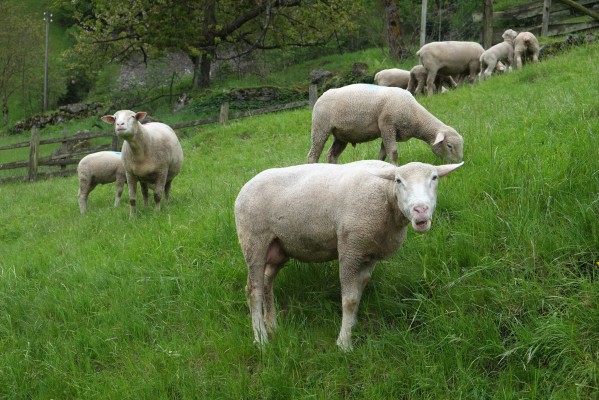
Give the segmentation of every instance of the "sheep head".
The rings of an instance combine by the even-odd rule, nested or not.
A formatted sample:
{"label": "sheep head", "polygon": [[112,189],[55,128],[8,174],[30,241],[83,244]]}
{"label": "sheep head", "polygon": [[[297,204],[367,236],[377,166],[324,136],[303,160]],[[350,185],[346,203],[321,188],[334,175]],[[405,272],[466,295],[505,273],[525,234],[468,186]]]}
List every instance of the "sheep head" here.
{"label": "sheep head", "polygon": [[146,117],[147,113],[145,112],[136,112],[128,110],[121,110],[112,115],[106,115],[100,118],[105,122],[114,125],[116,134],[124,139],[128,139],[134,136],[138,129],[138,124]]}
{"label": "sheep head", "polygon": [[452,127],[445,127],[438,131],[434,141],[431,145],[432,152],[438,156],[449,162],[458,162],[462,161],[463,155],[463,138]]}
{"label": "sheep head", "polygon": [[502,35],[502,37],[503,39],[511,44],[513,44],[513,42],[517,35],[517,32],[511,29],[507,29]]}
{"label": "sheep head", "polygon": [[412,162],[401,166],[393,170],[385,170],[378,173],[370,172],[381,178],[394,181],[394,189],[396,193],[397,204],[401,212],[411,223],[414,230],[419,233],[423,233],[430,230],[433,213],[436,206],[436,199],[437,187],[439,178],[444,177],[458,168],[463,165],[463,162],[456,164],[449,164],[437,166],[416,162]]}

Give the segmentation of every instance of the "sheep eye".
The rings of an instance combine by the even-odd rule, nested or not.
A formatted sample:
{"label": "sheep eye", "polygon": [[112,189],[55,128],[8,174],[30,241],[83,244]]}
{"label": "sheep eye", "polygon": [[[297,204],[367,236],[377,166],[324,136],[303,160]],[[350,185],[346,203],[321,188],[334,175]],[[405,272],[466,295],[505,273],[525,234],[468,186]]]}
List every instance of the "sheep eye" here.
{"label": "sheep eye", "polygon": [[400,178],[396,178],[395,181],[396,179],[396,183],[401,184],[402,182]]}
{"label": "sheep eye", "polygon": [[433,182],[434,181],[438,180],[438,176],[436,175],[435,174],[432,178]]}
{"label": "sheep eye", "polygon": [[453,146],[451,144],[447,143],[447,147],[451,149]]}

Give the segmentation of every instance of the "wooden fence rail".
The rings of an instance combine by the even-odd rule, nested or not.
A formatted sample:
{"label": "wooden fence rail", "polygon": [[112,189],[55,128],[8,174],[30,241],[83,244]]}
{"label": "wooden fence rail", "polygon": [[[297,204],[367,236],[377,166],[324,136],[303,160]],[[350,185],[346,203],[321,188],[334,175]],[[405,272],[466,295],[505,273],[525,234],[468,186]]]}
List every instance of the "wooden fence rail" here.
{"label": "wooden fence rail", "polygon": [[[79,131],[74,135],[40,140],[40,128],[34,127],[31,131],[31,137],[29,141],[0,146],[0,151],[29,147],[30,151],[28,160],[17,161],[0,164],[0,171],[21,168],[28,168],[27,176],[11,176],[0,178],[0,183],[12,181],[34,181],[41,177],[64,176],[76,173],[76,168],[66,169],[68,165],[78,164],[82,156],[99,151],[111,149],[116,152],[119,148],[119,141],[113,131],[92,132],[88,131]],[[308,105],[310,101],[305,100],[281,105],[277,105],[249,111],[229,114],[229,103],[222,104],[220,115],[216,117],[180,123],[171,125],[172,129],[179,129],[213,123],[227,124],[228,120],[303,107]],[[71,142],[78,142],[103,137],[112,137],[111,143],[99,145],[82,149],[72,149],[67,145]],[[40,145],[62,143],[62,151],[40,158],[39,151]],[[57,166],[61,169],[57,171],[39,173],[39,166]]]}

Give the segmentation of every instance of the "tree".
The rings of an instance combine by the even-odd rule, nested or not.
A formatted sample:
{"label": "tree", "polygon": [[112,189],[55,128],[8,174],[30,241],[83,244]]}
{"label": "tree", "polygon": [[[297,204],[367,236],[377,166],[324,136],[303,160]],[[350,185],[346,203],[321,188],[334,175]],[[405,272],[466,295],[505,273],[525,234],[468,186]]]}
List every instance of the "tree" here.
{"label": "tree", "polygon": [[9,100],[19,89],[23,95],[39,83],[39,79],[34,79],[41,73],[43,66],[43,38],[41,18],[35,20],[25,14],[22,8],[12,3],[2,2],[0,6],[0,95],[2,103],[3,121],[6,126],[9,121]]}
{"label": "tree", "polygon": [[[257,50],[281,49],[290,46],[312,46],[323,45],[356,29],[361,2],[357,0],[205,0],[197,2],[172,0],[131,0],[127,2],[117,2],[110,0],[93,0],[85,5],[86,9],[76,9],[74,14],[78,24],[76,35],[77,43],[74,50],[80,61],[88,65],[105,60],[122,61],[135,52],[140,52],[146,58],[171,50],[178,50],[187,54],[194,63],[193,88],[209,86],[212,64],[216,61],[245,55]],[[58,4],[73,7],[71,0],[57,0]],[[94,4],[90,12],[89,3]]]}
{"label": "tree", "polygon": [[402,24],[400,16],[400,11],[396,0],[381,0],[385,9],[385,15],[384,13],[385,22],[386,36],[390,55],[397,59],[401,59],[407,56],[409,52],[404,42],[402,28]]}

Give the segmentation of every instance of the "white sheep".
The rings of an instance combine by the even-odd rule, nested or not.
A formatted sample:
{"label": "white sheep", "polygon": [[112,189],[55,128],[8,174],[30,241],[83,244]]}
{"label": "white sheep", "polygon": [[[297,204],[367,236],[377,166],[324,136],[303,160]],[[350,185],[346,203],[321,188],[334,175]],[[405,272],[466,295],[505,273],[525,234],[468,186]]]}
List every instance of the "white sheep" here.
{"label": "white sheep", "polygon": [[421,64],[425,67],[428,72],[427,83],[427,94],[430,95],[434,93],[435,89],[435,80],[437,75],[454,76],[465,74],[469,75],[471,82],[475,81],[480,69],[480,56],[485,50],[479,43],[466,41],[444,41],[428,43],[421,47],[416,54],[419,56]]}
{"label": "white sheep", "polygon": [[514,41],[514,57],[517,70],[518,69],[522,68],[523,62],[529,61],[529,60],[535,63],[539,63],[539,56],[540,48],[539,43],[536,37],[532,33],[528,32],[519,32]]}
{"label": "white sheep", "polygon": [[399,88],[405,89],[408,87],[408,83],[410,78],[410,72],[402,69],[394,68],[382,70],[376,73],[374,77],[374,81],[377,85],[384,86],[401,87]]}
{"label": "white sheep", "polygon": [[127,178],[130,200],[130,218],[136,214],[136,190],[138,180],[140,183],[144,204],[148,205],[148,187],[154,191],[155,210],[159,212],[163,192],[168,203],[172,180],[180,172],[183,161],[183,152],[176,133],[166,124],[155,122],[144,124],[139,123],[146,117],[147,112],[135,112],[128,110],[121,110],[112,115],[107,115],[100,118],[105,122],[114,125],[116,134],[123,139],[122,156]]}
{"label": "white sheep", "polygon": [[[415,65],[410,71],[410,76],[408,84],[407,90],[414,95],[421,94],[423,93],[426,86],[426,82],[428,75],[428,73],[425,67],[421,65]],[[452,76],[447,76],[437,75],[435,82],[435,88],[442,88],[441,90],[447,86],[453,88],[457,87],[457,83],[455,81]]]}
{"label": "white sheep", "polygon": [[496,68],[499,62],[505,62],[509,68],[514,65],[514,40],[518,33],[511,29],[507,29],[502,35],[504,41],[495,45],[484,51],[480,57],[481,71],[479,75],[480,79],[484,79],[490,76]]}
{"label": "white sheep", "polygon": [[79,182],[78,199],[81,215],[87,211],[87,200],[90,193],[99,184],[104,184],[116,182],[114,207],[119,206],[124,185],[126,181],[126,175],[124,166],[120,152],[108,151],[102,151],[90,154],[82,158],[78,164],[77,171]]}
{"label": "white sheep", "polygon": [[365,160],[341,165],[325,164],[309,164],[267,170],[258,174],[243,186],[236,200],[234,211],[238,238],[248,269],[246,295],[250,309],[255,343],[264,344],[268,342],[268,332],[272,333],[277,326],[273,287],[274,280],[286,261],[291,258],[304,262],[324,262],[338,259],[342,301],[342,326],[336,343],[342,350],[352,350],[351,330],[357,319],[357,312],[362,292],[370,278],[377,261],[391,257],[403,244],[409,224],[416,232],[423,233],[429,230],[436,203],[437,180],[459,167],[464,163],[436,166],[420,163],[411,163],[398,167],[382,161]]}
{"label": "white sheep", "polygon": [[338,158],[348,143],[355,144],[383,138],[378,158],[383,161],[388,154],[391,162],[396,165],[398,161],[397,141],[406,141],[412,138],[423,140],[429,144],[433,153],[449,162],[461,161],[463,154],[463,138],[452,128],[443,123],[418,103],[408,91],[400,88],[363,84],[353,84],[343,87],[329,90],[322,94],[314,105],[312,119],[312,144],[308,157],[308,163],[317,163],[328,137],[332,134],[334,139],[327,156],[329,163],[336,163]]}

